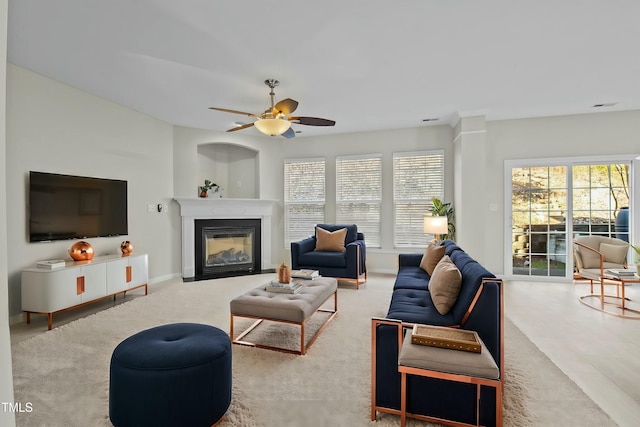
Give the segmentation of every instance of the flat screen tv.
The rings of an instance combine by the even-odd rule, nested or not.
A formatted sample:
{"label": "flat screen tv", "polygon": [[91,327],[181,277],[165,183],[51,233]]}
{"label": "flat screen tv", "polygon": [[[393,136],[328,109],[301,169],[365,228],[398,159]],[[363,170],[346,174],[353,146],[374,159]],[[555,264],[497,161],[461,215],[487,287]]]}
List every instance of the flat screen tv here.
{"label": "flat screen tv", "polygon": [[128,235],[127,181],[110,179],[66,175],[31,171],[29,182],[29,241],[34,242]]}

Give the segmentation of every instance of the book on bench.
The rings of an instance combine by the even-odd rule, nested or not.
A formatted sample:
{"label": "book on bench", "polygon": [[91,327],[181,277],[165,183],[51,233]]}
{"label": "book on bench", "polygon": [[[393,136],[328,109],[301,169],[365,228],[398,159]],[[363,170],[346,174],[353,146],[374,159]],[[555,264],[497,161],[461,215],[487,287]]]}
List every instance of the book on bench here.
{"label": "book on bench", "polygon": [[300,270],[292,270],[291,272],[291,276],[292,278],[296,278],[310,280],[319,277],[319,271],[317,270],[304,269]]}
{"label": "book on bench", "polygon": [[269,292],[295,294],[299,292],[302,289],[303,285],[296,283],[281,283],[276,280],[270,282],[265,286],[265,290]]}
{"label": "book on bench", "polygon": [[606,274],[616,277],[620,278],[627,277],[634,277],[635,275],[636,270],[628,269],[606,269]]}

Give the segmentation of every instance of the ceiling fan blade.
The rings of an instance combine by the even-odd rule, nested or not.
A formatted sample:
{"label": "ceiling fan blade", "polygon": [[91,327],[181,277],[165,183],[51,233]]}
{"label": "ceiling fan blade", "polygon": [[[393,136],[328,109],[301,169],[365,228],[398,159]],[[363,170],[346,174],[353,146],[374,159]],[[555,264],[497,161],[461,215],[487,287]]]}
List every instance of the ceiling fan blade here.
{"label": "ceiling fan blade", "polygon": [[335,126],[335,121],[327,119],[322,118],[310,117],[304,117],[300,116],[298,117],[289,117],[289,120],[296,123],[304,125],[317,126]]}
{"label": "ceiling fan blade", "polygon": [[292,99],[288,98],[286,99],[281,101],[277,103],[274,107],[274,114],[278,113],[279,112],[285,115],[288,115],[295,111],[298,105],[298,102]]}
{"label": "ceiling fan blade", "polygon": [[232,132],[248,128],[255,125],[253,124],[255,123],[248,123],[240,126],[237,126],[226,131],[227,132]]}
{"label": "ceiling fan blade", "polygon": [[209,109],[215,110],[232,113],[246,115],[246,116],[255,117],[260,117],[256,114],[250,113],[236,110],[220,108],[216,107],[209,107]]}
{"label": "ceiling fan blade", "polygon": [[294,138],[295,136],[295,131],[291,128],[290,127],[287,131],[280,135],[286,138]]}

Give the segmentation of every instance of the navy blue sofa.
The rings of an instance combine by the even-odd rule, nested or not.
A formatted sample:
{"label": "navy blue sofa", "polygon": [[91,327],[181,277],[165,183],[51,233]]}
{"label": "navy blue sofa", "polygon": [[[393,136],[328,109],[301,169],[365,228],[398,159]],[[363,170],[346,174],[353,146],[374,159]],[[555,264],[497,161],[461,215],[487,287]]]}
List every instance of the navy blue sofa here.
{"label": "navy blue sofa", "polygon": [[[376,411],[397,414],[400,407],[400,375],[398,371],[398,358],[399,346],[404,334],[411,331],[414,323],[453,327],[476,331],[487,347],[500,369],[500,378],[504,376],[502,281],[498,279],[453,242],[446,240],[446,253],[461,272],[462,280],[460,293],[451,310],[443,316],[434,307],[428,288],[430,275],[419,267],[423,254],[399,254],[399,269],[386,319],[372,319],[372,420],[376,419]],[[460,383],[425,377],[408,376],[408,389],[407,412],[430,417],[453,420],[462,423],[475,424],[476,385]],[[480,399],[480,425],[495,426],[495,388],[482,387]]]}
{"label": "navy blue sofa", "polygon": [[342,228],[347,228],[345,240],[346,252],[337,252],[315,251],[316,243],[315,235],[297,242],[291,242],[291,262],[293,270],[305,269],[318,270],[321,276],[332,277],[354,281],[357,287],[366,280],[366,247],[364,233],[358,232],[356,224],[317,224],[317,226],[332,232]]}

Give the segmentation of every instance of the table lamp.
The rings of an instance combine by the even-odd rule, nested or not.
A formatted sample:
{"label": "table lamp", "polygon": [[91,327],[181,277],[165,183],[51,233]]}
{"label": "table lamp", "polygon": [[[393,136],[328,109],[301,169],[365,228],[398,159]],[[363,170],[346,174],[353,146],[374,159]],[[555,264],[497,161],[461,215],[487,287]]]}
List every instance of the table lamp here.
{"label": "table lamp", "polygon": [[439,234],[448,234],[448,220],[447,216],[440,216],[424,215],[424,220],[423,229],[424,233],[429,234],[434,234],[434,239],[436,243],[439,241]]}

